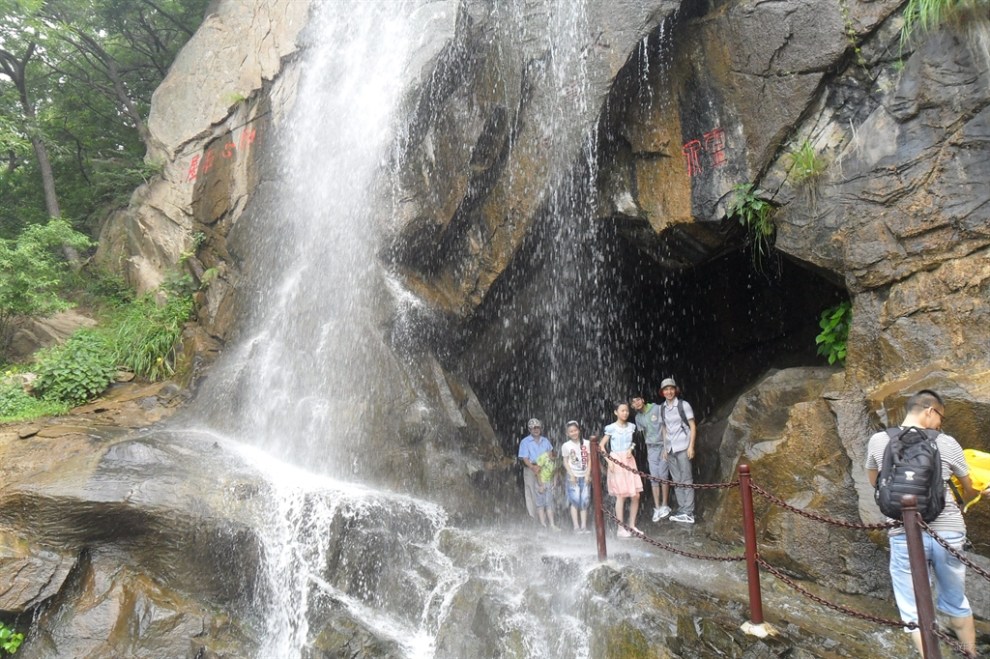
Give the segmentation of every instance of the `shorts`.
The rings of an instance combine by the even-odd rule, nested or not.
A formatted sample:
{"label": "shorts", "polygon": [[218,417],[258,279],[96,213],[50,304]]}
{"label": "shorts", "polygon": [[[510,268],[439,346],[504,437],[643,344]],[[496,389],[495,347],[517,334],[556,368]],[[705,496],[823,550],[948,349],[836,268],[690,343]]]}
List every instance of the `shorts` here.
{"label": "shorts", "polygon": [[539,483],[535,489],[535,504],[536,508],[550,508],[553,503],[553,482],[549,483]]}
{"label": "shorts", "polygon": [[[670,475],[669,466],[667,460],[662,457],[663,453],[663,444],[647,445],[647,454],[650,474],[655,478],[660,478],[666,480],[670,480]],[[651,480],[652,485],[657,486],[661,484]]]}
{"label": "shorts", "polygon": [[[927,533],[923,532],[922,536],[926,558],[929,564],[930,572],[934,572],[937,588],[936,609],[951,617],[960,618],[972,615],[972,611],[965,593],[965,580],[966,566],[939,544]],[[889,570],[896,601],[903,621],[917,623],[918,617],[909,561],[906,538],[904,534],[889,536],[890,554]],[[944,532],[939,535],[955,550],[961,553],[965,539],[965,534],[960,532]]]}
{"label": "shorts", "polygon": [[590,489],[588,481],[585,477],[579,477],[576,482],[572,482],[568,479],[566,482],[566,489],[567,497],[571,505],[581,510],[587,509],[590,504]]}

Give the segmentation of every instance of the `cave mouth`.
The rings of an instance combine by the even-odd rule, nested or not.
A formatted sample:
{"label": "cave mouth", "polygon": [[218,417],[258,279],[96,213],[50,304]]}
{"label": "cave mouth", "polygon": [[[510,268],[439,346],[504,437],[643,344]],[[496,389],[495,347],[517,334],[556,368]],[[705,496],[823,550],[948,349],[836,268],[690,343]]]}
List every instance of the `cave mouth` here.
{"label": "cave mouth", "polygon": [[772,253],[770,267],[758,272],[747,247],[738,245],[691,268],[670,269],[634,246],[615,223],[597,222],[584,241],[567,250],[561,243],[557,220],[546,220],[531,235],[478,310],[463,334],[457,362],[478,396],[506,452],[513,456],[530,417],[540,418],[551,440],[563,442],[565,422],[577,418],[591,435],[613,420],[613,403],[639,393],[649,400],[659,400],[658,385],[663,378],[674,376],[703,423],[771,369],[826,365],[815,343],[822,311],[848,298],[848,292],[820,274],[779,253]]}

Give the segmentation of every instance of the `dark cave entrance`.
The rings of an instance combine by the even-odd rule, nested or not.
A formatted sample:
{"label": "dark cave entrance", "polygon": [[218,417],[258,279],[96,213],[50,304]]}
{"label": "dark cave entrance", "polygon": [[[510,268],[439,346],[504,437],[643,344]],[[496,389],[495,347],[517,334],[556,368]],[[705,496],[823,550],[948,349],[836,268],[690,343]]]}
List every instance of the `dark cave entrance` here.
{"label": "dark cave entrance", "polygon": [[[472,384],[507,454],[514,455],[528,418],[539,417],[552,441],[564,441],[563,425],[572,417],[582,422],[588,434],[598,433],[612,418],[613,402],[641,392],[648,400],[659,400],[658,386],[663,377],[675,376],[701,421],[714,419],[720,409],[770,369],[825,365],[815,343],[821,311],[847,298],[845,289],[781,255],[772,275],[755,271],[748,249],[739,246],[692,268],[669,269],[633,247],[612,223],[598,223],[575,249],[564,249],[556,221],[544,221],[532,234],[462,334],[454,359]],[[593,277],[582,278],[583,272],[595,272]]]}

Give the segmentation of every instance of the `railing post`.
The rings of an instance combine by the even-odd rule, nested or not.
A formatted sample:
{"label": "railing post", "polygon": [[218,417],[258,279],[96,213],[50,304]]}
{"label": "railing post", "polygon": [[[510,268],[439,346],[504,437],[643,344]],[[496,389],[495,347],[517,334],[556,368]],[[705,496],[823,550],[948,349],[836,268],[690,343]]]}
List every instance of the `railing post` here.
{"label": "railing post", "polygon": [[916,603],[924,659],[941,659],[941,653],[937,637],[934,632],[936,620],[929,578],[928,563],[925,553],[918,517],[916,496],[906,495],[901,498],[902,513],[912,580]]}
{"label": "railing post", "polygon": [[606,538],[601,479],[601,469],[598,437],[593,435],[590,439],[591,451],[590,461],[591,471],[592,503],[594,510],[594,519],[596,534],[598,554],[598,558],[601,562],[607,559]]}
{"label": "railing post", "polygon": [[[748,464],[741,464],[738,469],[741,500],[742,504],[745,549],[750,605],[750,615],[749,628],[760,628],[764,625],[759,566],[757,561],[758,555],[750,473],[750,468]],[[747,633],[751,632],[745,625]]]}

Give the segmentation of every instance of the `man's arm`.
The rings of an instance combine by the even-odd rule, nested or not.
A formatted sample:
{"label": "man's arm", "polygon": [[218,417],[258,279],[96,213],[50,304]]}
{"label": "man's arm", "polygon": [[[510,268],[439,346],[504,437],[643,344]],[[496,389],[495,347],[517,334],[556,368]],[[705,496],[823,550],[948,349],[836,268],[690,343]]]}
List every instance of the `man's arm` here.
{"label": "man's arm", "polygon": [[960,484],[964,503],[968,503],[979,496],[984,495],[990,495],[990,487],[982,491],[978,490],[973,487],[971,478],[967,475],[965,476],[958,476],[956,477]]}
{"label": "man's arm", "polygon": [[868,479],[872,487],[876,487],[876,483],[878,475],[878,469],[867,469],[866,471]]}
{"label": "man's arm", "polygon": [[688,419],[690,431],[689,445],[687,449],[687,456],[689,459],[693,459],[695,454],[695,444],[697,431],[697,427],[694,418]]}

